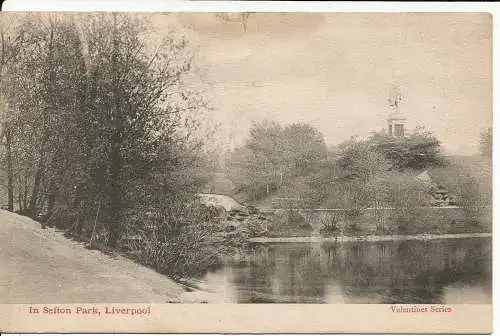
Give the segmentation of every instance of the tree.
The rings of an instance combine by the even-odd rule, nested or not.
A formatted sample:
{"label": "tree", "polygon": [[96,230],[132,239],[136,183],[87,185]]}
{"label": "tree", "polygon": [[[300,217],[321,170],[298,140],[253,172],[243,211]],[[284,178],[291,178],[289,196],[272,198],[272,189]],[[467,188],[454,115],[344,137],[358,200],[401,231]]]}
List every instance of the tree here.
{"label": "tree", "polygon": [[7,91],[11,109],[18,112],[9,119],[12,129],[12,162],[20,212],[35,217],[44,212],[47,221],[81,233],[82,223],[92,221],[104,223],[100,230],[105,232],[109,246],[115,247],[123,232],[126,215],[151,210],[182,208],[165,203],[164,198],[180,203],[182,193],[192,195],[205,178],[205,156],[202,142],[196,135],[197,124],[195,114],[206,106],[203,96],[183,85],[183,75],[191,70],[191,61],[187,41],[171,33],[153,48],[144,38],[148,30],[147,22],[132,15],[99,13],[68,15],[41,15],[26,35],[32,41],[31,45],[23,47],[12,70],[12,79]]}
{"label": "tree", "polygon": [[428,167],[442,166],[446,164],[445,160],[440,151],[440,141],[431,133],[422,128],[416,128],[412,133],[404,137],[391,137],[387,135],[379,133],[374,134],[368,141],[373,150],[382,154],[392,163],[392,169],[403,170],[408,168],[413,169],[420,169]]}
{"label": "tree", "polygon": [[352,139],[339,145],[337,149],[337,159],[336,164],[338,168],[339,175],[338,177],[345,180],[351,180],[358,179],[365,182],[377,175],[388,170],[390,167],[390,163],[382,153],[375,151],[369,141],[359,140],[353,137]]}
{"label": "tree", "polygon": [[89,99],[88,104],[89,119],[95,123],[93,134],[88,134],[91,159],[90,173],[101,192],[109,224],[109,245],[114,246],[119,238],[122,219],[126,212],[138,204],[136,189],[138,185],[161,186],[164,191],[175,192],[167,182],[172,182],[177,172],[199,148],[199,143],[193,142],[191,133],[196,126],[190,118],[189,112],[203,108],[203,100],[194,92],[187,90],[183,83],[183,75],[190,71],[192,59],[187,48],[187,41],[172,34],[167,35],[152,51],[141,37],[148,30],[147,23],[128,14],[100,14],[92,15],[83,32],[86,48],[86,52]]}
{"label": "tree", "polygon": [[434,166],[440,166],[445,163],[439,151],[439,142],[429,133],[419,129],[405,138],[395,138],[378,133],[367,139],[360,139],[354,138],[344,143],[340,144],[336,150],[337,158],[335,163],[337,172],[336,177],[326,201],[326,206],[341,207],[356,209],[368,207],[393,206],[397,207],[418,206],[423,204],[425,195],[418,184],[414,180],[413,173],[406,174],[402,171]]}
{"label": "tree", "polygon": [[62,161],[69,159],[68,150],[72,138],[78,132],[74,127],[74,117],[82,105],[80,90],[82,85],[83,75],[81,68],[82,62],[79,40],[75,27],[71,23],[49,15],[47,19],[38,18],[38,24],[23,33],[32,43],[23,47],[11,71],[12,76],[9,88],[9,99],[14,113],[10,113],[11,140],[13,149],[11,154],[18,194],[19,211],[34,217],[53,200],[56,187],[56,182],[66,170]]}
{"label": "tree", "polygon": [[[2,35],[2,64],[0,101],[9,103],[1,105],[4,137],[8,146],[3,146],[1,167],[11,174],[12,201],[17,198],[19,212],[60,229],[99,248],[121,248],[121,239],[129,233],[138,234],[144,239],[138,247],[138,260],[172,276],[189,275],[191,271],[201,271],[217,262],[219,249],[209,244],[215,227],[210,223],[202,223],[189,205],[206,180],[212,165],[203,140],[198,133],[200,129],[199,114],[208,108],[205,97],[185,84],[184,79],[191,69],[192,58],[187,40],[171,31],[160,40],[152,42],[148,22],[138,15],[111,13],[73,14],[51,14],[30,15],[30,20],[19,20],[12,31],[13,36],[23,36],[23,43],[14,45]],[[12,58],[15,50],[15,62],[4,62],[6,57]]]}
{"label": "tree", "polygon": [[480,151],[481,155],[487,157],[491,157],[492,153],[492,137],[493,139],[492,133],[492,129],[491,127],[481,133],[480,138]]}
{"label": "tree", "polygon": [[237,148],[231,152],[228,159],[227,168],[229,177],[234,184],[238,189],[247,193],[249,198],[251,199],[264,197],[267,193],[278,188],[281,175],[280,167],[284,164],[282,161],[282,156],[279,151],[282,146],[282,136],[283,128],[278,124],[267,120],[260,123],[254,123],[250,130],[250,135],[243,147]]}
{"label": "tree", "polygon": [[0,113],[0,117],[2,121],[1,127],[0,142],[5,140],[4,153],[5,169],[7,176],[7,195],[8,203],[7,208],[10,212],[14,210],[14,179],[12,149],[12,134],[13,132],[11,122],[13,112],[9,104],[8,90],[6,86],[12,78],[12,68],[16,60],[22,49],[27,47],[32,42],[25,34],[32,29],[32,22],[30,17],[26,16],[22,19],[21,24],[17,24],[14,20],[3,15],[0,19]]}
{"label": "tree", "polygon": [[283,153],[290,168],[289,176],[303,176],[307,175],[316,169],[318,163],[325,159],[327,154],[327,149],[323,135],[316,129],[309,125],[304,123],[294,123],[284,128],[283,133],[284,144]]}
{"label": "tree", "polygon": [[[391,165],[384,155],[374,150],[371,145],[367,140],[361,140],[354,137],[347,141],[342,143],[335,148],[334,153],[336,157],[333,163],[335,173],[328,183],[328,189],[324,194],[324,206],[328,207],[358,210],[370,206],[374,206],[373,202],[378,194],[373,193],[374,185],[381,186],[376,179],[382,176],[390,169]],[[382,191],[382,187],[378,190]]]}
{"label": "tree", "polygon": [[250,194],[250,198],[262,198],[270,192],[278,190],[283,186],[291,183],[296,179],[312,173],[326,156],[327,151],[322,134],[309,125],[297,123],[283,127],[275,122],[265,121],[258,123],[254,123],[250,130],[250,135],[244,146],[233,151],[229,159],[228,165],[230,178],[236,186]]}

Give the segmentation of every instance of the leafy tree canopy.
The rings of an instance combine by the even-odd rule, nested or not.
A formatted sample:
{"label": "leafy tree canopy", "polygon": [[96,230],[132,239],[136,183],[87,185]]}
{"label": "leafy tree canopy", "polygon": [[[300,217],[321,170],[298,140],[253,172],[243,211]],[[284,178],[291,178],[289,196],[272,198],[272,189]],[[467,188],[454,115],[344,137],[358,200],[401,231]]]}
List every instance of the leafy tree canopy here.
{"label": "leafy tree canopy", "polygon": [[391,169],[399,170],[410,169],[422,169],[428,167],[442,166],[446,164],[445,160],[440,150],[440,141],[430,132],[421,127],[419,127],[407,136],[403,137],[392,137],[382,133],[377,133],[368,139],[368,143],[373,150],[384,155],[385,157],[392,165]]}
{"label": "leafy tree canopy", "polygon": [[289,181],[299,176],[303,176],[312,172],[327,155],[327,148],[321,133],[310,125],[301,123],[296,123],[283,127],[275,122],[266,120],[262,122],[253,124],[250,131],[250,135],[244,146],[233,151],[229,159],[228,165],[230,178],[239,189],[247,191],[254,196],[249,198],[259,198],[271,190],[276,190]]}

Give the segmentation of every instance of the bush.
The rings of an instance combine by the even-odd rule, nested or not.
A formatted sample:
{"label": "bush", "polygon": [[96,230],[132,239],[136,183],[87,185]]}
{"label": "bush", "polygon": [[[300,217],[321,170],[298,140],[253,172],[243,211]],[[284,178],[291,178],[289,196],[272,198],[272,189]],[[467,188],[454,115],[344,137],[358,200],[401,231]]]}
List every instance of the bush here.
{"label": "bush", "polygon": [[342,214],[339,212],[335,212],[330,214],[325,214],[321,220],[322,226],[321,224],[320,234],[324,236],[336,236],[340,234],[343,228],[342,225]]}
{"label": "bush", "polygon": [[175,279],[183,277],[202,276],[208,271],[221,266],[221,258],[226,252],[225,247],[218,243],[219,234],[223,231],[222,220],[217,214],[207,214],[206,208],[198,207],[186,207],[185,210],[177,212],[176,214],[159,211],[150,212],[147,217],[149,218],[149,225],[145,225],[143,219],[136,227],[133,223],[129,223],[128,227],[135,231],[140,238],[135,248],[134,258],[141,263]]}

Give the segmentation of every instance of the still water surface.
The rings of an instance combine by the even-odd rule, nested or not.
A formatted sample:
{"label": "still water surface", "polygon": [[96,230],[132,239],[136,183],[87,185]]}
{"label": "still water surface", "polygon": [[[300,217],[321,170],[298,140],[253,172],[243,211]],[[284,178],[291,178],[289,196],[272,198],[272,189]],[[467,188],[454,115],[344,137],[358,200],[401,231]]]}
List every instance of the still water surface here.
{"label": "still water surface", "polygon": [[272,243],[254,244],[244,253],[227,261],[222,269],[208,274],[204,279],[209,291],[215,292],[222,302],[255,303],[381,303],[386,304],[397,303],[416,304],[421,303],[450,304],[473,303],[491,303],[491,238],[469,238],[423,241],[325,243]]}

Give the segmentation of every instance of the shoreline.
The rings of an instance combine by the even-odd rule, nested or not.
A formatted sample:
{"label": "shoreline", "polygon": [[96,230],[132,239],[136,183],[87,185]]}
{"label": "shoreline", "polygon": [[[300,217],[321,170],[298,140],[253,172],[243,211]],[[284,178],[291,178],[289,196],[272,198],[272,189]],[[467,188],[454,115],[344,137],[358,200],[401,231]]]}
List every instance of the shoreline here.
{"label": "shoreline", "polygon": [[295,237],[260,237],[248,238],[248,242],[255,243],[302,243],[335,242],[348,242],[365,241],[369,242],[392,241],[421,240],[455,239],[472,238],[485,238],[492,237],[492,233],[465,233],[463,234],[429,234],[407,235],[382,235],[378,236],[374,235],[352,237],[354,236],[321,237],[323,236]]}

